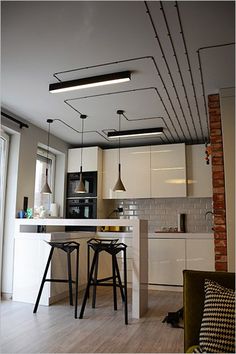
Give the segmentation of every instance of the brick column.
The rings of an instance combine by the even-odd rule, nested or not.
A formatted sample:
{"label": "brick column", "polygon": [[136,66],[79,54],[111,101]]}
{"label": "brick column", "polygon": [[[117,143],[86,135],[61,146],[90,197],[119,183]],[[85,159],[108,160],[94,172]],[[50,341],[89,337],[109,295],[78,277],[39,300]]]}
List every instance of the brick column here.
{"label": "brick column", "polygon": [[212,156],[212,170],[213,192],[213,202],[214,224],[215,259],[215,271],[227,271],[227,240],[226,217],[225,194],[224,169],[223,150],[223,144],[221,123],[220,100],[219,94],[208,95],[209,120],[210,122],[210,137]]}

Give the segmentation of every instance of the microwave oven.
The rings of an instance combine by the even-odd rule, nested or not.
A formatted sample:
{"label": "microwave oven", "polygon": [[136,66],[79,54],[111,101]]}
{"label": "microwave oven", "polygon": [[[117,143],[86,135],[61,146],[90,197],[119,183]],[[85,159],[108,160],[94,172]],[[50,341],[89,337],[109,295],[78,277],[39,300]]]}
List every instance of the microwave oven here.
{"label": "microwave oven", "polygon": [[96,198],[97,196],[97,173],[96,171],[94,172],[84,172],[82,173],[84,185],[85,185],[86,193],[76,193],[75,191],[79,183],[80,175],[80,173],[68,173],[67,176],[67,198],[74,198],[78,197],[89,198],[87,197]]}

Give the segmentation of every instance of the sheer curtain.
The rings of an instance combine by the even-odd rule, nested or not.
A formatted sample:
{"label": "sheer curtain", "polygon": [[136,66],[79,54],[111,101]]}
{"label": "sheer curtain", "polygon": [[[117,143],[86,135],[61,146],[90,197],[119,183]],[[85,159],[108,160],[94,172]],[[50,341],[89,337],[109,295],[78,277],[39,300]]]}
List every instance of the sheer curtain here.
{"label": "sheer curtain", "polygon": [[3,241],[4,221],[5,201],[6,187],[7,169],[8,155],[9,141],[9,137],[2,129],[0,132],[0,291],[1,289],[1,285],[2,263],[2,253]]}

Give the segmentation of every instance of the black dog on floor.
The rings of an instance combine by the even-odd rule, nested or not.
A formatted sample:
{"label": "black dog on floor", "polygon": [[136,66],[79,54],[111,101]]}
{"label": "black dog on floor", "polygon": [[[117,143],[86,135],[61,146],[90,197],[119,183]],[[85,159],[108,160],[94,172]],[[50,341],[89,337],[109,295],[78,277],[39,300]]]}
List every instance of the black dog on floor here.
{"label": "black dog on floor", "polygon": [[164,322],[171,324],[172,327],[177,328],[183,328],[183,327],[179,325],[180,319],[183,319],[183,308],[182,308],[175,312],[168,312],[168,314],[164,319],[162,322],[162,323],[166,323]]}

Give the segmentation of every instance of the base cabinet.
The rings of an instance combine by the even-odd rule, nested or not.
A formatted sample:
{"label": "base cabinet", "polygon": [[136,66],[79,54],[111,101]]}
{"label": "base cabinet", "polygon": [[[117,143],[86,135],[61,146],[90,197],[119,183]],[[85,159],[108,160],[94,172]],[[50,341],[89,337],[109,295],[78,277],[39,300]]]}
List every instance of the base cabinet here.
{"label": "base cabinet", "polygon": [[149,239],[149,284],[170,285],[182,285],[182,273],[185,268],[185,239],[178,240],[168,239]]}
{"label": "base cabinet", "polygon": [[186,241],[186,255],[187,253],[186,262],[186,269],[199,270],[210,271],[214,271],[215,269],[215,264],[214,259],[215,261],[214,250],[214,242],[213,240],[205,239],[199,240],[193,239],[189,239],[187,240]]}
{"label": "base cabinet", "polygon": [[214,260],[214,239],[166,239],[154,238],[149,240],[149,285],[183,286],[183,270],[186,269],[208,271],[215,271]]}

